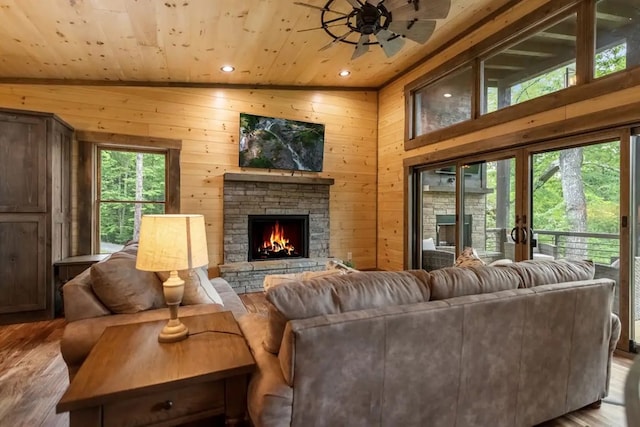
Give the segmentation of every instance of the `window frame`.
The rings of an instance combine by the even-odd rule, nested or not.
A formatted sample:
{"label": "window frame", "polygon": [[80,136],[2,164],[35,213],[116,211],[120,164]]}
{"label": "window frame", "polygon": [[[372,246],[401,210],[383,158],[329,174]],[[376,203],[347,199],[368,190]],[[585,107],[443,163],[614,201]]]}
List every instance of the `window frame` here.
{"label": "window frame", "polygon": [[[163,213],[167,213],[167,199],[166,195],[167,191],[168,171],[168,157],[167,150],[162,149],[146,148],[116,147],[109,145],[98,144],[96,147],[96,164],[97,168],[96,173],[96,189],[94,202],[95,204],[94,216],[95,220],[94,240],[97,247],[93,248],[96,253],[103,253],[101,250],[101,211],[103,204],[121,203],[136,204],[150,204],[163,206]],[[102,198],[102,160],[101,153],[104,151],[115,151],[131,153],[136,153],[162,155],[165,161],[164,168],[164,172],[165,190],[164,199],[160,201],[156,200],[152,201],[144,200],[106,200]]]}
{"label": "window frame", "polygon": [[76,200],[77,208],[77,220],[76,253],[91,254],[100,253],[99,236],[99,210],[98,195],[100,182],[98,154],[101,149],[107,149],[135,152],[151,152],[165,155],[165,213],[170,214],[180,213],[180,153],[182,144],[181,140],[163,138],[143,137],[130,135],[96,132],[76,131],[76,139],[78,143],[77,172],[76,180],[77,194]]}
{"label": "window frame", "polygon": [[[595,42],[595,0],[556,0],[550,4],[544,5],[488,37],[406,85],[404,89],[405,101],[405,126],[404,145],[406,151],[429,145],[539,113],[638,85],[640,81],[640,66],[632,67],[595,79],[594,74]],[[481,62],[497,52],[521,41],[543,28],[561,21],[573,13],[577,13],[576,56],[576,85],[489,113],[481,114],[482,96],[482,77]],[[475,87],[471,119],[451,126],[429,132],[419,136],[414,135],[415,126],[413,109],[415,92],[464,66],[473,65],[475,76]]]}

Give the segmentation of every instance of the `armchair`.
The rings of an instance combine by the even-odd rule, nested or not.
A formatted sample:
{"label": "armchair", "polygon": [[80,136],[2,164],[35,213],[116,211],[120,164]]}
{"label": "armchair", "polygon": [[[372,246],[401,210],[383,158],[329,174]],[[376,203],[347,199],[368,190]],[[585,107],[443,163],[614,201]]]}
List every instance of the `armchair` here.
{"label": "armchair", "polygon": [[434,250],[422,250],[422,268],[427,271],[435,270],[446,267],[450,267],[454,265],[455,261],[455,253],[450,252],[436,249]]}

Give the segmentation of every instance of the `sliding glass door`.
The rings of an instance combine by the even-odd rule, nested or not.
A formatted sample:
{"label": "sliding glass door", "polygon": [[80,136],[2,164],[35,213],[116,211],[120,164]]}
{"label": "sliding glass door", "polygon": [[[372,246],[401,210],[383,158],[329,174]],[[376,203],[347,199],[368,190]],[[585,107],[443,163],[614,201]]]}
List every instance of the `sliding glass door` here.
{"label": "sliding glass door", "polygon": [[461,190],[462,198],[461,210],[464,221],[460,221],[462,236],[460,248],[470,247],[474,248],[479,257],[488,264],[500,259],[516,260],[515,241],[512,237],[512,230],[515,234],[515,179],[516,165],[515,158],[510,157],[498,160],[478,162],[461,165],[460,175],[464,177]]}
{"label": "sliding glass door", "polygon": [[495,160],[463,162],[444,164],[419,169],[414,176],[418,185],[414,190],[414,197],[416,201],[415,228],[420,231],[414,244],[418,253],[414,255],[415,265],[427,270],[431,270],[453,265],[457,256],[464,247],[472,247],[481,259],[488,264],[499,259],[516,259],[517,244],[513,239],[515,227],[516,191],[516,162],[514,157],[506,156]]}
{"label": "sliding glass door", "polygon": [[[536,153],[531,154],[531,229],[534,237],[530,240],[531,259],[586,259],[594,261],[597,278],[610,278],[619,283],[620,249],[620,139],[612,139],[604,142]],[[617,291],[614,303],[614,312],[619,313],[619,291]]]}
{"label": "sliding glass door", "polygon": [[620,347],[626,349],[636,329],[640,337],[640,174],[636,165],[640,165],[640,131],[630,138],[632,130],[617,129],[532,144],[526,147],[414,168],[412,175],[419,187],[414,186],[413,199],[414,227],[410,235],[414,248],[411,267],[431,270],[453,265],[456,258],[465,247],[472,247],[486,264],[501,260],[587,259],[595,263],[595,278],[609,278],[616,282],[613,311],[618,314],[624,325]]}

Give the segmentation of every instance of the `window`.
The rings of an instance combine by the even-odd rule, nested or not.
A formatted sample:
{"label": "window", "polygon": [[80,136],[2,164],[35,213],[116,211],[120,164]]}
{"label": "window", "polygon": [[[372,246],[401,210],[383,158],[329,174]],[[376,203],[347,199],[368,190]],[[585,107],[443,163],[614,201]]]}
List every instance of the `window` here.
{"label": "window", "polygon": [[116,251],[129,240],[137,238],[137,225],[142,214],[161,213],[180,213],[180,153],[182,142],[174,139],[85,131],[76,131],[77,144],[77,162],[73,168],[75,185],[73,203],[72,253],[77,254],[108,253]]}
{"label": "window", "polygon": [[137,239],[142,214],[165,214],[166,190],[166,155],[162,152],[127,151],[123,150],[98,148],[98,155],[99,184],[97,193],[96,208],[99,233],[99,253],[110,253],[118,251],[128,240]]}
{"label": "window", "polygon": [[[621,90],[633,87],[640,72],[640,0],[579,0],[568,2],[548,2],[497,32],[492,34],[405,86],[406,107],[405,151],[447,140],[486,128]],[[619,73],[609,79],[598,78],[627,69],[630,75]],[[459,102],[453,103],[454,92],[449,87],[461,91]],[[446,92],[449,104],[440,99]],[[450,70],[465,70],[459,74]],[[503,110],[504,113],[488,114]]]}
{"label": "window", "polygon": [[594,68],[594,74],[596,78],[635,66],[640,65],[640,0],[602,0],[596,3],[596,42]]}
{"label": "window", "polygon": [[564,19],[497,53],[482,62],[484,101],[482,105],[482,113],[488,113],[554,92],[575,84],[576,56],[576,14],[572,14]]}
{"label": "window", "polygon": [[436,81],[416,91],[413,96],[415,117],[414,118],[414,135],[417,136],[458,123],[472,119],[473,70],[471,66],[467,66]]}

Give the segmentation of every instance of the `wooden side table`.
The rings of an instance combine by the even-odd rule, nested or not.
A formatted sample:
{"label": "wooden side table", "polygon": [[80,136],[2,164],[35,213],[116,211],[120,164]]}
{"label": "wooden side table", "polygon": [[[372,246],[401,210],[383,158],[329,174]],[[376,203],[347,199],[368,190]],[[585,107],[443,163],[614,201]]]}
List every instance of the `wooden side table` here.
{"label": "wooden side table", "polygon": [[58,413],[70,410],[70,426],[112,426],[175,425],[224,415],[226,425],[237,425],[245,420],[248,377],[255,367],[255,362],[231,311],[180,318],[189,329],[189,338],[176,343],[159,343],[157,337],[166,320],[107,327],[55,408]]}
{"label": "wooden side table", "polygon": [[92,265],[108,257],[111,254],[94,254],[90,255],[82,255],[69,257],[59,260],[54,263],[54,282],[55,286],[54,290],[55,312],[56,316],[61,316],[64,314],[61,290],[62,285],[81,273]]}

